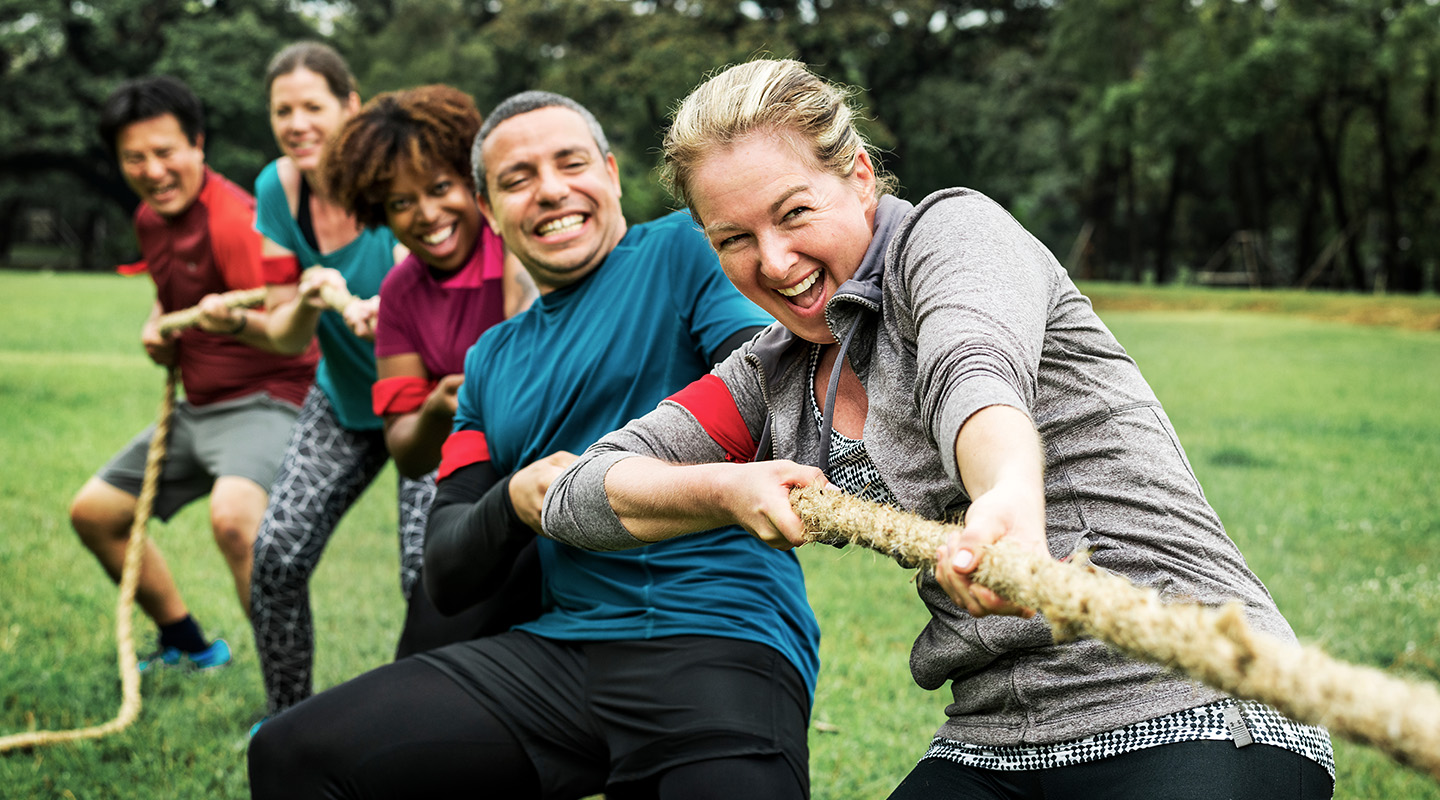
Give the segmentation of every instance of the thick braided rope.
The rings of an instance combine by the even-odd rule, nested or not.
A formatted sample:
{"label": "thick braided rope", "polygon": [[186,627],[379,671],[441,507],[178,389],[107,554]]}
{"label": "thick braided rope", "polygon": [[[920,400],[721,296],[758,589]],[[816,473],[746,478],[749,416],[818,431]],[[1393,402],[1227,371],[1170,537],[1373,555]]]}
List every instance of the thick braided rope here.
{"label": "thick braided rope", "polygon": [[[198,305],[159,316],[157,323],[162,334],[195,326],[201,317]],[[231,291],[221,295],[227,307],[233,308],[258,306],[263,303],[266,297],[266,289],[261,287],[253,289]]]}
{"label": "thick braided rope", "polygon": [[[1399,679],[1376,669],[1340,662],[1314,647],[1293,645],[1249,628],[1238,603],[1218,608],[1163,602],[1154,590],[1140,588],[1121,577],[1101,571],[1082,558],[1069,563],[1043,558],[1002,543],[984,548],[974,579],[1008,599],[1044,614],[1058,641],[1084,636],[1101,640],[1131,656],[1163,665],[1236,697],[1260,701],[1301,722],[1320,725],[1347,739],[1374,747],[1440,782],[1440,692],[1432,685]],[[921,568],[933,569],[935,550],[957,528],[835,491],[809,487],[792,490],[791,501],[803,522],[807,541],[861,545]]]}
{"label": "thick braided rope", "polygon": [[117,655],[122,687],[122,702],[116,717],[106,723],[85,728],[53,731],[34,731],[0,737],[0,752],[55,743],[102,737],[125,729],[138,717],[141,707],[140,679],[132,633],[134,597],[138,583],[146,540],[146,528],[157,492],[175,400],[176,369],[171,368],[168,373],[154,433],[150,441],[141,491],[138,498],[124,559],[117,603],[116,622]]}

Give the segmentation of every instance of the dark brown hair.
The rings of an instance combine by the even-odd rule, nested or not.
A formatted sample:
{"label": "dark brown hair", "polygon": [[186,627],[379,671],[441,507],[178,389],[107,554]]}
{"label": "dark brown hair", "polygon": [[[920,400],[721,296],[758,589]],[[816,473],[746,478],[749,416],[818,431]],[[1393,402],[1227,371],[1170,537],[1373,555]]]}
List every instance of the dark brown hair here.
{"label": "dark brown hair", "polygon": [[345,60],[330,46],[315,41],[301,41],[287,46],[273,56],[267,68],[265,82],[267,95],[277,78],[303,68],[318,74],[324,78],[331,93],[343,103],[347,100],[351,93],[358,93],[358,85]]}

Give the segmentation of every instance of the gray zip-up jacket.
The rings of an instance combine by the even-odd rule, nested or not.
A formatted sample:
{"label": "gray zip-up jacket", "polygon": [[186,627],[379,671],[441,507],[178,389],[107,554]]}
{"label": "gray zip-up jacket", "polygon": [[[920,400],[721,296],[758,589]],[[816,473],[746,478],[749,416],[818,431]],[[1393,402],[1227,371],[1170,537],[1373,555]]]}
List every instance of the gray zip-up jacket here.
{"label": "gray zip-up jacket", "polygon": [[[853,333],[846,353],[867,391],[869,406],[863,437],[871,460],[902,507],[929,518],[953,518],[969,505],[954,459],[954,442],[963,423],[984,406],[1008,405],[1028,413],[1042,437],[1046,462],[1047,536],[1052,556],[1088,551],[1094,564],[1178,601],[1217,604],[1239,600],[1254,627],[1289,641],[1295,636],[1210,509],[1167,416],[1140,372],[1051,254],[998,204],[971,190],[951,189],[929,196],[917,206],[886,196],[877,208],[874,239],[855,274],[828,303],[825,317],[838,342]],[[951,680],[953,699],[940,735],[983,746],[1040,744],[1079,738],[1212,701],[1220,696],[1203,686],[1122,656],[1092,639],[1056,644],[1042,618],[972,617],[953,603],[928,573],[917,587],[932,616],[911,650],[911,672],[918,685],[932,690]],[[678,463],[704,463],[734,456],[735,446],[712,439],[709,405],[671,401],[596,443],[553,485],[545,504],[546,534],[580,547],[604,550],[643,545],[623,528],[604,495],[604,474],[615,462],[639,453]],[[774,456],[823,467],[822,434],[811,415],[806,343],[776,323],[716,368],[751,439]]]}

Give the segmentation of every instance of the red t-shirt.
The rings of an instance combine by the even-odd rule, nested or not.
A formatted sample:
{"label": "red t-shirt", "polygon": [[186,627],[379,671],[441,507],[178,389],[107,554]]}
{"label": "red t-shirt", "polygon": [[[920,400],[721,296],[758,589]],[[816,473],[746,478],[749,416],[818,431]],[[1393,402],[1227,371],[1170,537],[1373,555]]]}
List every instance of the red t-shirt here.
{"label": "red t-shirt", "polygon": [[[203,186],[194,204],[175,217],[163,217],[142,202],[135,212],[135,226],[142,253],[148,264],[162,310],[166,313],[194,306],[207,294],[264,286],[261,265],[261,237],[254,227],[255,200],[248,193],[207,167]],[[229,335],[208,333],[192,327],[179,334],[176,359],[187,400],[194,405],[205,405],[262,391],[299,406],[313,380],[319,351],[314,342],[303,356],[285,356],[257,350]]]}

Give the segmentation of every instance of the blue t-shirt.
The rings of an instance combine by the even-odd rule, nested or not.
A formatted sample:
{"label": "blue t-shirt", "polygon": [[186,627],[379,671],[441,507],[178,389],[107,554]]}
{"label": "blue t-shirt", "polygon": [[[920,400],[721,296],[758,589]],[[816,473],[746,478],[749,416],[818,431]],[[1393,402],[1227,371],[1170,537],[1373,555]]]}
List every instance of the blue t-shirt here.
{"label": "blue t-shirt", "polygon": [[[382,280],[394,264],[394,251],[397,241],[389,227],[363,230],[357,238],[338,250],[322,255],[307,242],[289,207],[276,165],[274,161],[262,171],[255,183],[257,206],[256,228],[266,237],[295,254],[302,269],[317,265],[336,269],[344,276],[349,290],[355,297],[370,298],[378,294]],[[322,356],[316,375],[316,383],[329,399],[342,427],[356,431],[381,429],[383,422],[373,413],[371,388],[377,377],[373,344],[357,337],[351,332],[339,313],[327,310],[321,314],[317,330]]]}
{"label": "blue t-shirt", "polygon": [[[579,453],[600,437],[655,408],[659,402],[709,371],[711,352],[739,330],[774,322],[728,283],[704,237],[687,214],[677,213],[631,228],[601,266],[577,284],[541,296],[528,311],[489,329],[467,353],[454,430],[484,432],[493,466],[505,475],[559,449]],[[641,548],[607,553],[587,552],[543,538],[538,539],[543,578],[542,616],[518,627],[553,639],[600,641],[700,634],[760,642],[786,655],[813,692],[818,666],[819,629],[806,598],[802,571],[795,554],[772,549],[736,526],[699,536],[681,537]]]}

